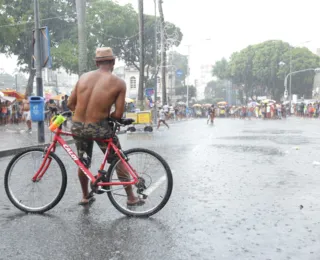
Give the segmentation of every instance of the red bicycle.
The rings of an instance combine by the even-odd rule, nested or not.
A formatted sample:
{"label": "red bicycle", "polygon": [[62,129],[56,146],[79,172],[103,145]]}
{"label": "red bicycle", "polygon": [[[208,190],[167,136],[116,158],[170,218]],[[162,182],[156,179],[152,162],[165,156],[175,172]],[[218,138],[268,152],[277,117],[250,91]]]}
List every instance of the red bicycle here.
{"label": "red bicycle", "polygon": [[[107,149],[97,175],[95,175],[85,166],[85,162],[79,159],[77,155],[60,135],[72,136],[71,132],[66,132],[62,130],[62,125],[55,132],[54,138],[50,145],[44,148],[30,148],[18,154],[12,159],[7,167],[5,175],[5,190],[10,201],[19,209],[25,212],[32,213],[43,213],[51,209],[59,203],[65,192],[67,184],[67,171],[62,161],[55,152],[57,143],[66,151],[71,158],[90,180],[91,194],[100,194],[107,193],[110,200],[116,209],[127,216],[146,217],[153,215],[163,208],[168,201],[171,195],[173,184],[172,174],[169,166],[165,160],[158,154],[148,149],[138,148],[123,151],[116,146],[112,138],[107,139],[102,141],[108,143]],[[127,205],[127,195],[126,190],[129,186],[139,199],[144,201],[144,205],[134,206]],[[113,125],[113,137],[120,127],[131,124],[133,120],[129,119],[115,120],[110,118],[109,123]],[[106,161],[111,149],[114,150],[116,157],[109,166],[105,171]],[[22,184],[20,188],[18,184]]]}

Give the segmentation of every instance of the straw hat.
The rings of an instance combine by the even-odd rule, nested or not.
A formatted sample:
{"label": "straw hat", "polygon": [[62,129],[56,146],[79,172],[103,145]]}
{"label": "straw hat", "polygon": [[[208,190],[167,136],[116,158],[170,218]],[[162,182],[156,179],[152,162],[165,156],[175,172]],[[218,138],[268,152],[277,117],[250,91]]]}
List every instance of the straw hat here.
{"label": "straw hat", "polygon": [[113,54],[112,48],[108,47],[101,47],[96,49],[96,54],[95,61],[101,61],[110,60],[114,60],[116,58]]}

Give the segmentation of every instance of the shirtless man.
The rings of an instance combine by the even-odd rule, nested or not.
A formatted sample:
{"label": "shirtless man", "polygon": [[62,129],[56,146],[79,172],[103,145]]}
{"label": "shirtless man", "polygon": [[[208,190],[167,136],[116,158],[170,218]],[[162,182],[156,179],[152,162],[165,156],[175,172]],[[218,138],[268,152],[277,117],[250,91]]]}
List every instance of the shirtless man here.
{"label": "shirtless man", "polygon": [[24,122],[25,120],[28,128],[28,130],[31,134],[32,129],[32,125],[30,111],[30,106],[28,98],[28,93],[27,95],[26,93],[25,98],[22,102],[22,103],[23,118]]}
{"label": "shirtless man", "polygon": [[[74,111],[73,124],[70,131],[75,135],[74,137],[79,157],[82,161],[86,153],[86,166],[90,167],[94,142],[87,138],[99,138],[104,139],[112,137],[112,130],[106,118],[111,117],[117,119],[121,119],[124,112],[126,91],[126,85],[123,80],[112,74],[115,62],[115,58],[111,48],[105,47],[97,48],[95,61],[98,69],[84,74],[80,78],[77,83],[69,98],[67,105],[70,110]],[[89,197],[88,184],[88,179],[84,173],[79,169],[78,174],[82,190],[83,197],[79,204],[85,205],[95,200],[93,197]],[[127,195],[127,205],[142,205],[144,201],[135,196],[130,185],[125,188]],[[118,178],[126,178],[127,173],[124,172],[121,166],[117,168]],[[102,151],[105,153],[108,144],[96,141]],[[109,164],[114,158],[114,152],[107,159]],[[120,147],[118,139],[114,136],[115,143]],[[111,107],[115,103],[115,111],[111,113]]]}

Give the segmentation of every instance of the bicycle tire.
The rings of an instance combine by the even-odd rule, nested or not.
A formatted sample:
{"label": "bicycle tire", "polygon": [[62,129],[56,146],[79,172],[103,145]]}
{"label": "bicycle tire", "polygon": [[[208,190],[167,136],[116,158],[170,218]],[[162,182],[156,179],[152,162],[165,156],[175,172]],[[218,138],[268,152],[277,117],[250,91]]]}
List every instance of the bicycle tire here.
{"label": "bicycle tire", "polygon": [[[121,213],[130,217],[149,217],[155,214],[161,210],[167,203],[171,195],[173,187],[173,179],[171,170],[167,162],[158,154],[157,153],[147,149],[141,148],[134,148],[123,152],[127,157],[131,154],[136,153],[146,153],[155,157],[161,163],[165,170],[168,182],[168,187],[166,193],[164,197],[158,206],[156,206],[153,210],[146,213],[134,213],[121,207],[114,198],[112,193],[110,190],[112,186],[106,188],[110,191],[108,192],[107,192],[109,200],[117,210],[121,212]],[[109,182],[113,181],[112,180],[112,175],[116,168],[116,166],[120,159],[116,158],[111,164],[108,169],[106,180]]]}
{"label": "bicycle tire", "polygon": [[13,195],[9,186],[9,178],[12,168],[22,157],[24,155],[28,153],[36,151],[36,152],[40,152],[44,153],[44,149],[42,148],[31,148],[23,151],[19,153],[15,156],[12,159],[9,163],[6,169],[4,181],[5,190],[8,197],[12,204],[17,208],[27,213],[37,213],[41,214],[51,209],[59,203],[63,196],[65,192],[67,185],[67,175],[65,167],[63,163],[59,157],[54,153],[52,152],[50,153],[50,157],[56,161],[61,171],[62,176],[62,180],[61,187],[57,196],[48,204],[43,207],[33,208],[27,207],[18,202]]}

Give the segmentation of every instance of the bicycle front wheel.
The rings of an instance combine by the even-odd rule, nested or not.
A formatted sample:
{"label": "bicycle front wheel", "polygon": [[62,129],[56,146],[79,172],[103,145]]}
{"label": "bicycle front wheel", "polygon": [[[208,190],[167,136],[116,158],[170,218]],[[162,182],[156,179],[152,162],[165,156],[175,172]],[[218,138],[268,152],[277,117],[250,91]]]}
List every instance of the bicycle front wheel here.
{"label": "bicycle front wheel", "polygon": [[[158,154],[150,150],[140,148],[136,148],[124,152],[128,159],[128,163],[139,177],[139,181],[137,184],[124,186],[120,185],[115,185],[107,187],[108,191],[108,197],[117,210],[128,216],[141,217],[148,217],[158,212],[165,206],[171,196],[173,185],[173,180],[170,168],[166,161]],[[132,181],[132,177],[125,169],[125,168],[119,158],[110,165],[106,179],[109,182],[125,182]],[[128,196],[130,193],[134,195],[137,201],[138,201],[143,203],[133,203]]]}
{"label": "bicycle front wheel", "polygon": [[10,162],[5,173],[4,184],[6,193],[10,201],[19,209],[28,213],[43,213],[53,208],[62,198],[66,189],[67,181],[67,176],[65,168],[62,162],[55,153],[50,153],[47,162],[49,166],[43,176],[39,181],[32,181],[33,177],[39,169],[43,162],[45,153],[44,149],[40,148],[30,148],[16,155]]}

